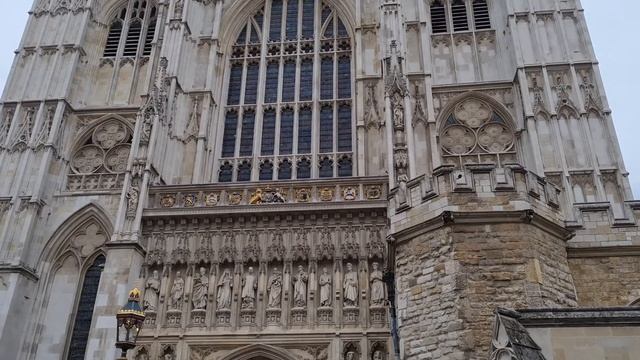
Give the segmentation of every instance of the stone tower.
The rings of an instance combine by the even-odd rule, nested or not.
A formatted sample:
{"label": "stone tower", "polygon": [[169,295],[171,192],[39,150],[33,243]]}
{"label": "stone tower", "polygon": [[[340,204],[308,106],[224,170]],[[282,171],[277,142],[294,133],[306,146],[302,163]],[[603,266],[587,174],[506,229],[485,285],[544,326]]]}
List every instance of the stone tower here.
{"label": "stone tower", "polygon": [[[639,312],[632,307],[640,299],[639,203],[633,200],[580,0],[35,0],[0,106],[0,348],[7,359],[115,359],[115,316],[133,286],[142,289],[146,321],[130,359],[309,360],[473,359],[573,359],[572,336],[556,342],[555,326],[591,327],[638,326]],[[591,343],[586,359],[603,352],[631,358],[639,339],[615,329]],[[601,343],[613,337],[617,346]]]}

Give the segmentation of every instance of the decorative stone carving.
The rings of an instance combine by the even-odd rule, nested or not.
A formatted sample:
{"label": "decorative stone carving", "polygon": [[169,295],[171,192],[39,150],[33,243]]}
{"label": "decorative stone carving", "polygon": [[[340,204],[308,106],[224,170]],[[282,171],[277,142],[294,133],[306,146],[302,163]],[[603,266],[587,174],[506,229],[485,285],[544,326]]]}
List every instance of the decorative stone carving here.
{"label": "decorative stone carving", "polygon": [[145,312],[153,312],[157,311],[160,290],[161,282],[158,271],[154,270],[151,277],[146,282],[144,298],[143,308]]}
{"label": "decorative stone carving", "polygon": [[307,286],[308,276],[304,269],[302,265],[299,265],[297,273],[294,276],[294,307],[302,308],[306,307],[307,303]]}
{"label": "decorative stone carving", "polygon": [[344,201],[352,201],[357,200],[358,196],[358,189],[355,187],[349,186],[344,188],[342,193]]}
{"label": "decorative stone carving", "polygon": [[299,189],[296,189],[295,192],[296,201],[300,203],[305,203],[310,202],[312,198],[311,189],[307,188],[303,188]]}
{"label": "decorative stone carving", "polygon": [[95,145],[88,145],[78,150],[73,156],[71,164],[74,171],[79,174],[85,174],[92,173],[98,170],[104,163],[104,151],[99,147]]}
{"label": "decorative stone carving", "polygon": [[207,304],[209,285],[209,279],[205,268],[201,267],[199,271],[194,278],[193,291],[192,297],[193,309],[198,310],[206,310]]}
{"label": "decorative stone carving", "polygon": [[184,207],[188,207],[187,208],[191,207],[195,207],[198,201],[198,197],[197,194],[187,194],[183,196],[184,203]]}
{"label": "decorative stone carving", "polygon": [[344,276],[343,287],[343,302],[346,307],[353,307],[357,306],[358,302],[358,278],[357,274],[353,269],[352,263],[346,263],[346,272]]}
{"label": "decorative stone carving", "polygon": [[282,279],[282,273],[279,268],[274,268],[272,273],[268,281],[268,309],[280,309],[281,305],[282,293],[283,280]]}
{"label": "decorative stone carving", "polygon": [[306,260],[308,257],[310,248],[308,244],[307,233],[306,229],[300,229],[295,233],[295,237],[296,241],[292,248],[292,258],[295,260]]}
{"label": "decorative stone carving", "polygon": [[334,199],[334,189],[330,188],[322,188],[320,191],[320,200],[326,202],[335,200]]}
{"label": "decorative stone carving", "polygon": [[319,282],[320,288],[320,307],[330,307],[332,304],[332,274],[329,273],[327,268],[324,267],[320,276]]}
{"label": "decorative stone carving", "polygon": [[470,99],[457,105],[454,111],[454,113],[457,119],[466,125],[472,128],[478,128],[488,121],[492,113],[491,108],[481,101],[474,99]]}
{"label": "decorative stone carving", "polygon": [[284,245],[283,234],[279,232],[274,233],[270,244],[267,249],[267,256],[268,260],[273,261],[281,261],[284,257],[286,250]]}
{"label": "decorative stone carving", "polygon": [[176,198],[175,195],[171,194],[164,194],[161,199],[161,203],[162,207],[166,208],[170,208],[174,206],[176,202]]}
{"label": "decorative stone carving", "polygon": [[329,260],[334,258],[335,251],[335,247],[333,243],[332,236],[330,230],[326,228],[322,228],[320,232],[320,238],[316,246],[316,257],[319,259],[325,259]]}
{"label": "decorative stone carving", "polygon": [[382,187],[379,185],[370,185],[372,186],[367,186],[365,190],[365,195],[368,201],[369,200],[376,200],[381,198],[382,196]]}
{"label": "decorative stone carving", "polygon": [[258,189],[251,195],[250,202],[251,205],[267,204],[282,203],[286,203],[286,194],[282,192],[282,190],[277,188],[274,190],[268,188],[264,190]]}
{"label": "decorative stone carving", "polygon": [[216,192],[212,193],[208,193],[206,196],[205,194],[205,205],[208,207],[213,207],[217,205],[219,201],[219,193],[214,193]]}
{"label": "decorative stone carving", "polygon": [[242,283],[243,288],[242,289],[241,298],[242,302],[241,305],[242,309],[255,309],[255,300],[256,296],[255,293],[257,289],[257,278],[254,272],[253,267],[249,267],[246,275],[245,273]]}
{"label": "decorative stone carving", "polygon": [[228,201],[229,205],[238,205],[242,202],[242,198],[243,198],[242,194],[238,192],[233,192],[228,195]]}
{"label": "decorative stone carving", "polygon": [[175,247],[171,254],[173,264],[187,264],[190,258],[190,251],[188,247],[187,238],[187,234],[182,232],[177,234],[177,242]]}
{"label": "decorative stone carving", "polygon": [[171,288],[168,307],[169,307],[169,310],[182,310],[182,304],[184,296],[185,286],[185,282],[180,271],[178,271],[174,280]]}
{"label": "decorative stone carving", "polygon": [[119,144],[123,142],[127,139],[129,133],[128,129],[122,122],[115,120],[110,120],[99,126],[95,129],[92,136],[93,142],[105,150],[110,149]]}
{"label": "decorative stone carving", "polygon": [[379,114],[378,106],[376,98],[376,94],[377,82],[371,82],[366,85],[366,89],[365,112],[364,117],[365,125],[368,129],[375,128],[379,129],[384,126],[384,122],[381,118]]}
{"label": "decorative stone carving", "polygon": [[132,185],[130,185],[126,193],[127,203],[126,217],[130,219],[135,218],[137,210],[139,199],[139,187]]}
{"label": "decorative stone carving", "polygon": [[478,132],[478,145],[484,150],[489,153],[502,153],[508,151],[513,146],[514,138],[514,133],[504,125],[495,123],[491,123],[483,126]]}
{"label": "decorative stone carving", "polygon": [[383,306],[386,299],[386,289],[385,284],[383,280],[383,273],[380,271],[378,262],[372,262],[372,270],[370,274],[370,293],[371,305],[376,306]]}
{"label": "decorative stone carving", "polygon": [[225,269],[217,284],[217,310],[229,310],[231,307],[231,298],[232,294],[233,282],[230,271],[227,269]]}

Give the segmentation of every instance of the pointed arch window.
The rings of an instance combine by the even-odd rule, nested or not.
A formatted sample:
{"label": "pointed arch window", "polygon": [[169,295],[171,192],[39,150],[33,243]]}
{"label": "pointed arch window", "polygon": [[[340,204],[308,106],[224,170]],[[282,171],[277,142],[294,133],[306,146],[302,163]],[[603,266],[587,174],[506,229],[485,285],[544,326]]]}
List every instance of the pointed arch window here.
{"label": "pointed arch window", "polygon": [[491,23],[488,4],[486,0],[433,0],[430,7],[432,34],[440,34],[452,32],[461,32],[473,30],[484,30],[491,29]]}
{"label": "pointed arch window", "polygon": [[144,57],[150,55],[157,25],[157,8],[153,1],[130,0],[126,7],[122,8],[110,25],[109,31],[104,49],[103,56],[107,58],[124,57]]}
{"label": "pointed arch window", "polygon": [[[352,176],[352,167],[348,166],[338,171],[338,159],[347,158],[353,162],[353,112],[352,95],[353,81],[352,70],[353,62],[352,41],[344,24],[334,9],[319,0],[265,0],[263,8],[244,25],[231,49],[227,75],[226,101],[220,150],[219,181],[228,180],[228,164],[234,164],[232,179],[239,181],[251,181],[295,178],[299,179],[329,177],[339,173],[343,176]],[[246,163],[261,164],[247,167]]]}
{"label": "pointed arch window", "polygon": [[74,323],[68,354],[68,360],[83,360],[85,357],[86,348],[88,340],[97,294],[102,273],[103,272],[106,260],[103,255],[99,255],[85,273],[80,297],[76,311]]}

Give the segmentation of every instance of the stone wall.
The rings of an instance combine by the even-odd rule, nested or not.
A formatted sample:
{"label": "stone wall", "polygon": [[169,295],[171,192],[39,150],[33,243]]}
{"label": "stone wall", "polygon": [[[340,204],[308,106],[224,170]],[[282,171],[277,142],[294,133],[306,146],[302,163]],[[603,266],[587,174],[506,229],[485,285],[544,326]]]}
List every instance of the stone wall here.
{"label": "stone wall", "polygon": [[609,257],[569,258],[569,265],[574,278],[578,297],[578,302],[581,307],[625,306],[640,298],[640,259],[636,256],[613,256]]}
{"label": "stone wall", "polygon": [[492,335],[494,311],[497,307],[518,308],[555,307],[576,307],[575,292],[567,261],[564,241],[528,223],[503,223],[486,225],[472,224],[454,224],[414,238],[398,245],[396,256],[396,266],[399,327],[405,359],[416,359],[467,358],[471,356],[483,356],[488,353]]}

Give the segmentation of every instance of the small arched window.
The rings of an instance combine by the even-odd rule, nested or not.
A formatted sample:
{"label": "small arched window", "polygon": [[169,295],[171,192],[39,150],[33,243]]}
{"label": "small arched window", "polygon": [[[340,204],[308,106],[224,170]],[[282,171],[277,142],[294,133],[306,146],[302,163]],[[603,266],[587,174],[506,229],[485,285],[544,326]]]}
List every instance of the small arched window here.
{"label": "small arched window", "polygon": [[136,1],[130,0],[128,5],[120,11],[116,17],[111,23],[104,50],[103,57],[114,57],[121,56],[125,57],[148,56],[151,54],[152,44],[154,38],[157,20],[157,7],[150,1]]}
{"label": "small arched window", "polygon": [[451,29],[455,32],[474,30],[485,30],[491,28],[491,24],[488,5],[486,0],[434,0],[431,4],[430,8],[431,18],[432,33],[435,34],[449,33]]}
{"label": "small arched window", "polygon": [[466,5],[464,0],[453,0],[451,6],[451,10],[452,22],[454,31],[469,31],[469,24]]}
{"label": "small arched window", "polygon": [[491,24],[487,2],[486,0],[473,0],[473,13],[474,25],[476,30],[491,29]]}
{"label": "small arched window", "polygon": [[442,0],[434,0],[430,8],[431,12],[431,17],[432,31],[434,34],[443,33],[448,33],[448,28],[446,14],[446,9],[444,4]]}
{"label": "small arched window", "polygon": [[486,102],[475,98],[470,98],[459,103],[447,116],[441,128],[439,138],[445,164],[461,167],[468,164],[496,164],[500,166],[506,163],[513,163],[517,162],[515,146],[516,137],[512,125],[502,115]]}
{"label": "small arched window", "polygon": [[[263,8],[244,24],[231,50],[228,70],[226,104],[220,154],[219,182],[315,178],[353,175],[353,167],[349,164],[353,163],[352,43],[346,28],[334,9],[319,0],[265,0]],[[229,165],[233,166],[233,177],[228,178]]]}

